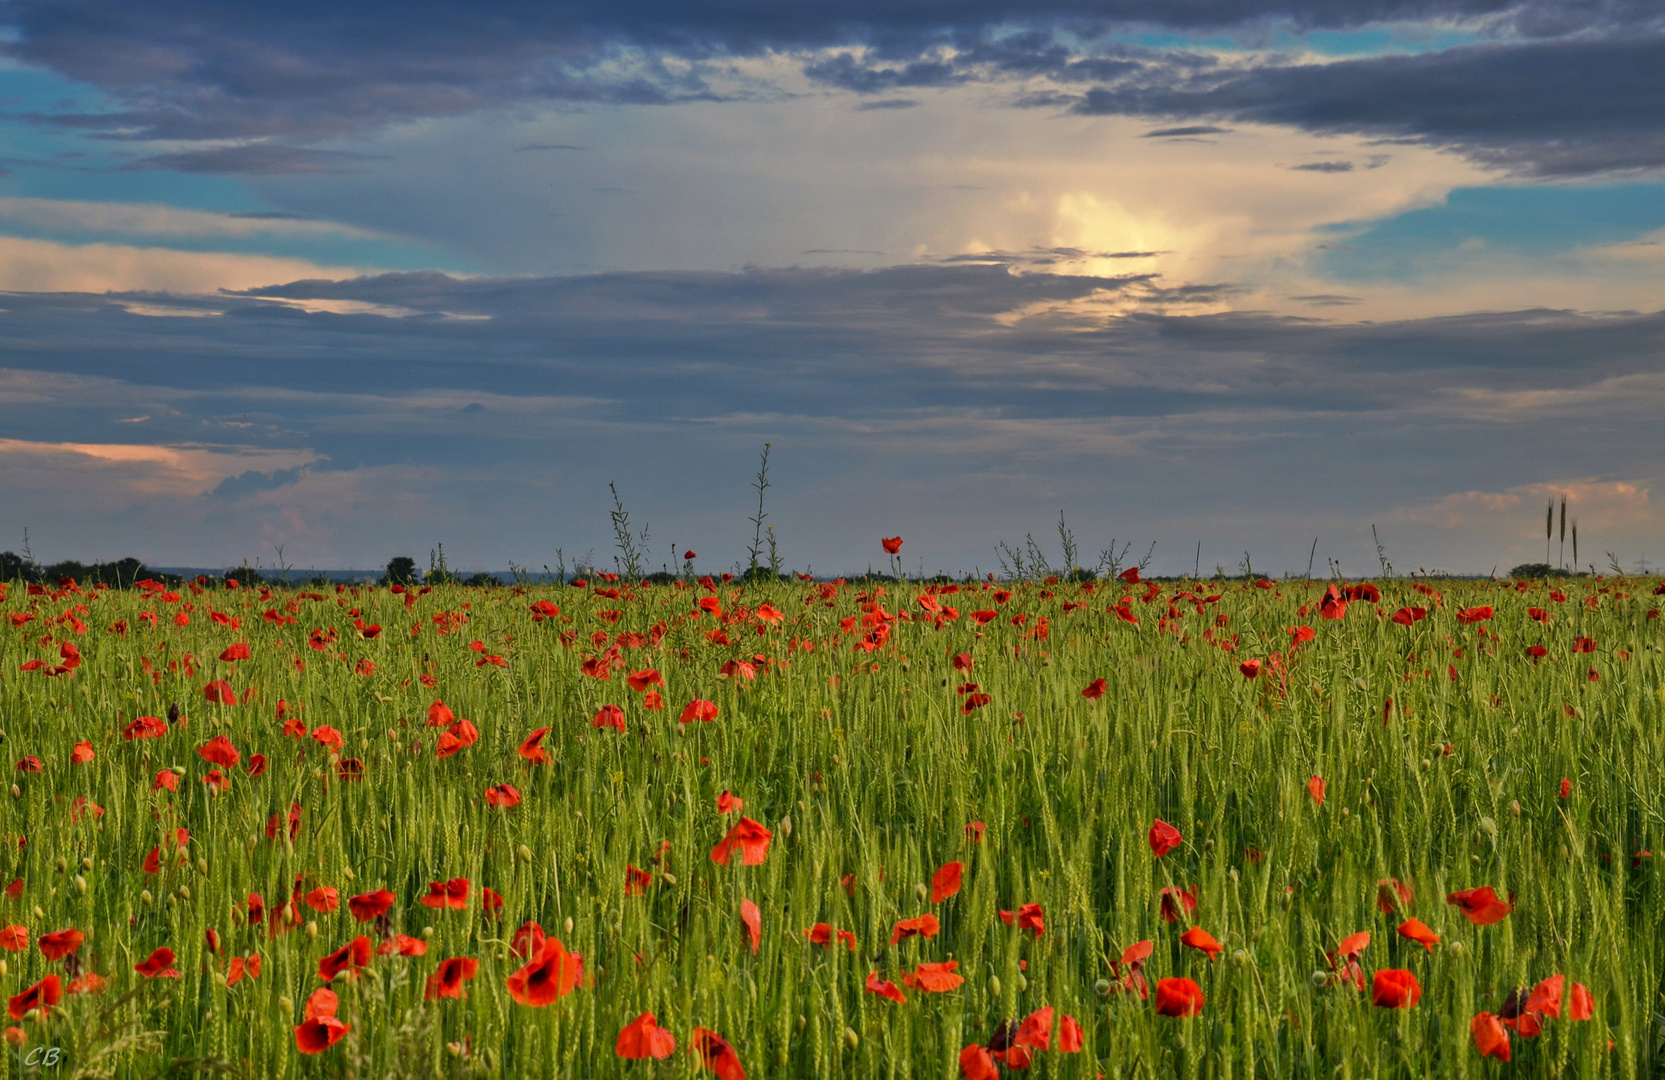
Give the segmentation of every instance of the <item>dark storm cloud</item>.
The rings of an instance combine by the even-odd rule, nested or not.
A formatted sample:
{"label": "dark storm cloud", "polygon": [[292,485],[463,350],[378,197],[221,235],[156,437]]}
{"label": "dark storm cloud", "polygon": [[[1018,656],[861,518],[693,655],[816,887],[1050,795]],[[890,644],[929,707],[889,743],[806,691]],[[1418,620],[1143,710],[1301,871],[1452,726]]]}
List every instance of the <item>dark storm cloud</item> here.
{"label": "dark storm cloud", "polygon": [[[654,104],[710,98],[712,66],[736,56],[864,48],[865,60],[811,58],[808,70],[831,85],[871,94],[903,86],[941,86],[976,77],[1046,77],[1065,84],[1133,79],[1153,62],[1148,50],[1078,44],[1133,25],[1184,31],[1243,31],[1275,23],[1300,29],[1357,27],[1386,20],[1479,20],[1504,33],[1627,37],[1637,45],[1661,16],[1660,0],[1528,0],[1200,0],[1179,5],[1161,0],[841,0],[813,4],[742,0],[533,3],[332,3],[304,0],[278,5],[230,5],[210,0],[168,0],[140,5],[111,0],[5,0],[0,17],[12,30],[3,54],[95,87],[109,97],[109,109],[30,116],[33,121],[128,138],[310,140],[368,130],[388,123],[536,100]],[[1425,95],[1382,94],[1374,117],[1350,96],[1358,116],[1309,115],[1318,106],[1301,74],[1273,69],[1207,87],[1148,85],[1131,101],[1107,88],[1086,99],[1087,110],[1292,116],[1284,123],[1381,128],[1483,148],[1467,129],[1453,136],[1439,115],[1416,113]],[[1589,99],[1611,105],[1615,72],[1568,58],[1590,84],[1544,79],[1527,95],[1525,112],[1570,88],[1564,109],[1598,121]],[[1495,62],[1465,51],[1442,62],[1471,73],[1450,76],[1466,90],[1497,74],[1517,86],[1530,66],[1529,54]],[[1433,74],[1411,62],[1377,69],[1348,65],[1360,87]],[[1174,52],[1156,64],[1172,79],[1209,60]],[[1526,118],[1514,139],[1553,137]],[[1281,91],[1293,96],[1276,109],[1263,96]]]}
{"label": "dark storm cloud", "polygon": [[1665,166],[1665,77],[1665,36],[1478,45],[1413,56],[1386,56],[1306,65],[1266,66],[1181,76],[1151,67],[1145,76],[1090,90],[1073,107],[1079,113],[1218,119],[1292,126],[1315,132],[1360,134],[1450,147],[1490,166],[1542,176],[1571,176]]}
{"label": "dark storm cloud", "polygon": [[[1306,412],[1403,410],[1452,393],[1569,390],[1654,371],[1665,340],[1665,316],[1595,317],[1540,311],[1343,326],[1255,314],[1184,315],[1185,304],[1217,301],[1230,285],[1166,285],[1149,275],[1102,277],[1013,272],[1004,265],[899,266],[877,271],[791,269],[720,273],[627,273],[568,278],[458,279],[435,273],[395,274],[344,281],[308,281],[210,298],[10,295],[0,368],[152,382],[181,389],[352,395],[426,390],[508,395],[583,395],[613,402],[616,415],[644,422],[740,412],[854,418],[926,408],[974,408],[1035,417],[1108,417],[1261,408]],[[308,301],[354,301],[421,313],[406,318],[305,312],[291,305]],[[215,317],[177,320],[128,314],[123,302],[160,301],[224,313]],[[1110,318],[1080,304],[1093,296],[1161,306],[1166,313]],[[20,438],[71,438],[61,419],[44,415],[16,419],[46,427]],[[1313,305],[1347,303],[1348,296],[1312,295]]]}

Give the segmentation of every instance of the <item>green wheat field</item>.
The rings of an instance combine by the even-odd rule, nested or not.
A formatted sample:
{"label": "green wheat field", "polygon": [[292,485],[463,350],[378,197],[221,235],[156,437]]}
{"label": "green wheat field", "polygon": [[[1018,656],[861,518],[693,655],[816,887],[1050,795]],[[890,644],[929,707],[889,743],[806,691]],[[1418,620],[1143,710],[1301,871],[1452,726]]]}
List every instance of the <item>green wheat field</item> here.
{"label": "green wheat field", "polygon": [[4,1059],[11,1076],[1082,1077],[1653,1076],[1661,1066],[1665,917],[1658,879],[1665,750],[1659,579],[1578,577],[1544,581],[1136,580],[1123,581],[578,581],[519,587],[321,588],[142,582],[132,590],[10,584],[0,605],[0,742],[13,767],[0,838],[0,981],[10,1006]]}

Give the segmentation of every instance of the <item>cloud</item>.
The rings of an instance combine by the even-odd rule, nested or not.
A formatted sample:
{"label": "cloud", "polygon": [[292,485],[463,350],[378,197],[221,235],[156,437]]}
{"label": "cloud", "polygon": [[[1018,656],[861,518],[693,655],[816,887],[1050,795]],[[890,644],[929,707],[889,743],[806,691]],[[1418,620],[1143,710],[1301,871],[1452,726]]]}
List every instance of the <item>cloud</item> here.
{"label": "cloud", "polygon": [[[305,148],[308,142],[424,117],[452,116],[529,102],[654,104],[713,99],[738,60],[789,54],[807,57],[806,70],[828,84],[867,94],[901,86],[942,86],[976,77],[1103,82],[1137,72],[1147,51],[1117,46],[1113,35],[1141,30],[1239,34],[1247,45],[1277,28],[1302,32],[1392,23],[1474,27],[1501,36],[1628,39],[1639,44],[1658,21],[1657,6],[1644,0],[1527,0],[1217,0],[1180,4],[1149,0],[986,0],[946,6],[934,0],[843,0],[822,4],[779,4],[742,0],[604,2],[587,0],[555,6],[512,0],[458,6],[430,0],[398,6],[374,2],[354,6],[351,16],[312,0],[259,9],[195,0],[137,7],[117,0],[8,1],[0,9],[10,26],[3,52],[21,64],[44,68],[99,90],[108,104],[96,110],[29,114],[35,122],[129,139],[280,140],[151,156],[147,166],[216,172],[282,172],[348,168],[352,162]],[[1479,62],[1465,82],[1480,83],[1484,71],[1520,82],[1521,75]],[[1213,61],[1195,55],[1167,61],[1175,72]],[[1580,69],[1603,85],[1602,70]],[[1552,96],[1540,83],[1533,98]],[[1534,53],[1520,52],[1523,71]]]}
{"label": "cloud", "polygon": [[1392,140],[1411,140],[1456,150],[1494,169],[1545,178],[1652,170],[1665,164],[1665,131],[1658,119],[1665,111],[1665,83],[1656,74],[1665,64],[1665,36],[1649,34],[1456,47],[1419,55],[1395,55],[1298,64],[1268,63],[1188,73],[1152,68],[1122,83],[1092,88],[1075,102],[1076,113],[1205,118],[1293,126],[1310,132],[1359,134]]}
{"label": "cloud", "polygon": [[351,172],[361,167],[366,158],[363,154],[338,151],[312,149],[260,142],[252,142],[169,152],[140,158],[125,167],[131,170],[164,170],[186,173],[237,175],[284,175]]}
{"label": "cloud", "polygon": [[235,289],[297,275],[339,276],[356,272],[352,268],[324,266],[303,259],[253,254],[184,251],[175,249],[104,243],[67,244],[52,241],[0,236],[0,291],[87,293],[118,292],[155,292],[210,293],[222,287]]}
{"label": "cloud", "polygon": [[306,237],[327,236],[376,238],[375,232],[293,213],[248,211],[227,213],[177,208],[163,204],[0,196],[0,221],[15,227],[64,232],[115,234],[139,237],[200,238]]}

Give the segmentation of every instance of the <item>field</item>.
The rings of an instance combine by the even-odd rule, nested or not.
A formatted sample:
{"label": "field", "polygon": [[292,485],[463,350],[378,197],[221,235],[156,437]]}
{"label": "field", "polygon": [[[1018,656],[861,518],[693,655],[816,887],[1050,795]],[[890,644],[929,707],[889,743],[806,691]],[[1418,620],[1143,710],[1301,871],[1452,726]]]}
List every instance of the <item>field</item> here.
{"label": "field", "polygon": [[1318,581],[637,583],[599,579],[524,588],[295,589],[222,583],[109,590],[11,585],[0,607],[0,739],[13,769],[0,858],[0,986],[10,999],[9,1075],[760,1077],[1345,1077],[1654,1075],[1660,1063],[1665,906],[1651,849],[1662,844],[1665,716],[1657,578],[1341,583]]}

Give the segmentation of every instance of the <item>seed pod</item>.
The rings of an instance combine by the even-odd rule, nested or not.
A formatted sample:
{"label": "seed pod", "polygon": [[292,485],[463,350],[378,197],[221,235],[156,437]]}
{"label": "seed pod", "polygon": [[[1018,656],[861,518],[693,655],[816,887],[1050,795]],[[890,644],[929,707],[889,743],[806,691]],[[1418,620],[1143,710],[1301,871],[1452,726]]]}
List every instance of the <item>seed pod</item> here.
{"label": "seed pod", "polygon": [[997,976],[991,976],[989,980],[989,989],[991,996],[999,998],[1002,992],[1002,988],[1000,980]]}
{"label": "seed pod", "polygon": [[851,1051],[856,1050],[859,1045],[859,1038],[856,1032],[852,1028],[846,1027],[843,1034],[844,1041],[847,1047]]}
{"label": "seed pod", "polygon": [[141,903],[147,907],[152,905],[154,899],[149,889],[141,890],[140,897]]}
{"label": "seed pod", "polygon": [[88,885],[84,876],[77,874],[74,880],[75,886],[79,894],[85,895],[88,889]]}

